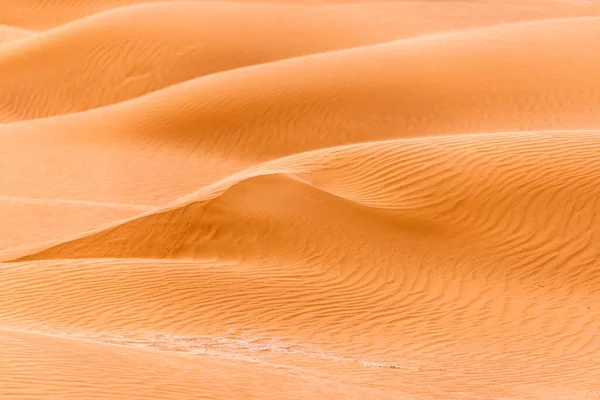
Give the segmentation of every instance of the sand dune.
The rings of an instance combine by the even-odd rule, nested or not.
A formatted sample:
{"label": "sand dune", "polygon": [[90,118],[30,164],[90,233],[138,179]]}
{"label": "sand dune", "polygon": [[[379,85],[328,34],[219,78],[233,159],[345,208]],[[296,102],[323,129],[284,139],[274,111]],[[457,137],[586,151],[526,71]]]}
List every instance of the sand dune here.
{"label": "sand dune", "polygon": [[[295,6],[181,1],[177,2],[143,4],[111,10],[61,26],[4,49],[0,62],[4,77],[2,99],[6,111],[0,117],[4,122],[76,112],[120,102],[170,85],[215,72],[297,56],[394,40],[410,35],[410,28],[396,22],[400,14],[391,7],[327,8]],[[45,87],[43,97],[39,93],[38,87]],[[314,26],[324,27],[317,31]]]}
{"label": "sand dune", "polygon": [[[81,131],[103,130],[101,137],[113,139],[127,134],[145,142],[169,141],[190,151],[200,147],[214,155],[232,152],[234,144],[246,158],[250,147],[259,160],[316,148],[377,139],[444,134],[569,128],[582,129],[597,127],[598,119],[593,106],[598,100],[600,83],[595,72],[600,56],[585,40],[600,34],[596,17],[512,24],[464,32],[399,41],[302,57],[214,74],[185,82],[128,102],[74,117],[49,121],[46,129],[63,131],[79,137]],[[38,129],[38,125],[19,124],[2,129]],[[36,108],[20,107],[21,113],[35,113]],[[302,86],[307,79],[312,85]]]}
{"label": "sand dune", "polygon": [[[522,230],[520,223],[534,231],[544,228],[534,220],[526,224],[525,218],[537,218],[531,204],[544,216],[543,225],[552,217],[567,223],[572,219],[562,213],[571,208],[590,216],[596,208],[595,181],[600,178],[594,156],[598,149],[600,132],[551,132],[537,132],[444,136],[354,145],[302,153],[256,166],[227,178],[172,204],[165,209],[66,244],[62,244],[34,258],[108,258],[139,257],[162,258],[195,257],[194,251],[205,251],[221,240],[224,244],[217,253],[251,254],[251,249],[231,247],[233,243],[251,243],[250,238],[269,244],[276,243],[281,234],[246,230],[243,226],[259,229],[263,224],[265,229],[281,218],[280,211],[286,216],[281,224],[284,230],[297,214],[301,220],[293,223],[297,233],[301,233],[300,224],[320,208],[340,210],[347,204],[350,215],[332,217],[327,226],[336,226],[336,220],[374,222],[381,213],[385,225],[399,219],[401,226],[409,230],[413,227],[431,236],[436,230],[449,231],[456,238],[454,230],[495,237],[502,242],[508,238],[516,240],[515,229]],[[593,220],[587,225],[577,225],[565,230],[580,228],[592,229],[588,234],[595,234]],[[305,230],[319,243],[327,238],[317,238],[318,231],[311,227]],[[285,252],[285,247],[266,251],[269,258]],[[523,238],[540,237],[543,233],[521,232]],[[355,213],[376,214],[360,219]],[[298,238],[292,241],[303,246],[304,240]],[[305,210],[314,202],[321,206]],[[215,256],[202,254],[199,259]],[[579,204],[566,207],[571,201]],[[501,243],[493,243],[496,250]],[[565,150],[568,155],[559,157]],[[581,195],[572,196],[581,190]]]}
{"label": "sand dune", "polygon": [[[230,359],[250,358],[255,363],[274,363],[306,368],[315,372],[324,368],[342,382],[354,382],[380,389],[387,387],[390,399],[397,394],[410,393],[411,397],[474,397],[483,390],[490,397],[532,398],[528,393],[556,398],[569,398],[565,394],[597,390],[598,370],[593,355],[597,343],[591,332],[596,329],[597,316],[582,306],[583,295],[575,297],[514,280],[500,281],[481,286],[482,280],[466,279],[451,293],[453,285],[461,275],[447,271],[422,275],[417,279],[402,283],[398,280],[382,285],[377,276],[343,277],[293,266],[205,263],[150,262],[115,260],[91,261],[20,264],[8,264],[10,272],[3,271],[3,288],[11,288],[11,296],[22,305],[14,310],[2,303],[1,312],[3,324],[60,333],[67,327],[73,339],[183,353],[190,356],[207,355]],[[491,303],[487,293],[499,294],[503,291],[492,287],[505,283],[514,288]],[[475,315],[482,326],[474,329]],[[551,349],[540,341],[553,343]],[[576,374],[584,367],[586,374]]]}
{"label": "sand dune", "polygon": [[600,8],[596,3],[539,0],[497,2],[361,1],[234,2],[117,0],[8,0],[0,12],[0,256],[0,395],[1,399],[230,399],[590,399],[600,397],[600,313],[598,309],[600,281],[600,161],[600,74]]}
{"label": "sand dune", "polygon": [[[595,17],[507,25],[435,37],[408,40],[287,60],[215,74],[185,82],[130,101],[91,111],[0,126],[0,168],[19,172],[0,176],[4,195],[41,198],[159,206],[259,162],[303,151],[364,141],[438,135],[548,129],[582,129],[598,127],[598,119],[593,105],[598,102],[600,93],[596,70],[600,55],[583,40],[600,32]],[[548,29],[556,33],[551,37],[544,34]],[[525,41],[526,46],[511,46]]]}
{"label": "sand dune", "polygon": [[[426,27],[415,27],[413,23],[397,23],[407,10],[395,4],[327,7],[183,1],[142,4],[113,9],[57,27],[0,50],[0,69],[3,78],[0,82],[2,86],[0,121],[6,122],[45,117],[97,108],[129,99],[178,83],[212,73],[299,56],[392,41],[433,31]],[[451,29],[456,20],[447,17],[446,26],[436,26],[438,30]],[[368,49],[366,54],[357,54],[351,57],[374,57]],[[565,37],[570,33],[569,27],[556,26],[556,30],[566,28]],[[333,73],[327,68],[320,73]],[[507,22],[500,18],[497,23]]]}
{"label": "sand dune", "polygon": [[[315,342],[339,357],[435,368],[449,368],[466,373],[473,359],[499,371],[497,378],[489,378],[496,396],[507,383],[523,385],[544,381],[574,390],[593,384],[599,375],[593,357],[600,344],[593,333],[599,328],[593,306],[600,277],[597,272],[598,222],[596,216],[600,170],[594,159],[600,145],[598,132],[563,132],[444,137],[394,141],[323,150],[271,162],[194,195],[202,201],[179,205],[53,247],[19,261],[56,259],[60,262],[11,265],[0,281],[16,290],[12,298],[24,307],[20,309],[8,303],[1,314],[14,324],[50,327],[60,332],[69,327],[87,332],[160,331],[178,335],[214,335],[236,329],[294,339],[294,343]],[[161,267],[137,258],[216,260],[206,266],[188,262]],[[585,366],[587,373],[582,379],[564,378],[564,371]],[[114,259],[129,257],[132,262],[66,261],[73,258]],[[520,382],[501,366],[519,364]],[[498,340],[511,351],[492,350]],[[40,286],[31,287],[31,274],[41,274],[33,280]],[[86,302],[77,301],[84,290]],[[108,315],[121,316],[113,323]],[[466,382],[449,380],[456,386]]]}

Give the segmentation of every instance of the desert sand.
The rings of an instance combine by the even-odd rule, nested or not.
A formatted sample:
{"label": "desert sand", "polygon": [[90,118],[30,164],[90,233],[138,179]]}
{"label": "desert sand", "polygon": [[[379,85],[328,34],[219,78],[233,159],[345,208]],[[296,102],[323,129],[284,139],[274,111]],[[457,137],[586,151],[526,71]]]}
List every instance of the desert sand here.
{"label": "desert sand", "polygon": [[68,0],[4,0],[0,13],[0,399],[600,399],[600,3],[587,1],[515,0],[504,1],[360,0],[238,1]]}

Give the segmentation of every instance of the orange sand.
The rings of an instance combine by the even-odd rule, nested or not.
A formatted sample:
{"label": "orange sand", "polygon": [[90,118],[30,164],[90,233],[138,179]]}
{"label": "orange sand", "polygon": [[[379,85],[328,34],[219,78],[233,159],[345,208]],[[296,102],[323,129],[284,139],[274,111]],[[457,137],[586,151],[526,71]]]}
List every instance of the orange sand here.
{"label": "orange sand", "polygon": [[0,10],[0,296],[0,399],[594,399],[600,396],[600,48],[600,4],[593,2],[531,0],[499,2],[365,1],[232,2],[124,0],[6,0]]}

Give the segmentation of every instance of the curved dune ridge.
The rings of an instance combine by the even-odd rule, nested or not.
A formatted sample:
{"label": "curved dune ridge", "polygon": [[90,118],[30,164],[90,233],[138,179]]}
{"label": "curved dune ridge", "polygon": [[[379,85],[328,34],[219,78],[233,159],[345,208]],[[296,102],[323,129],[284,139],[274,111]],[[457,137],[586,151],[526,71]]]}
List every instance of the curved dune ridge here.
{"label": "curved dune ridge", "polygon": [[[120,102],[183,81],[221,71],[297,56],[394,40],[410,34],[410,28],[397,23],[401,14],[392,7],[333,7],[325,8],[304,6],[181,1],[164,3],[149,3],[113,9],[64,25],[5,49],[0,65],[5,69],[2,95],[13,111],[2,117],[4,122],[76,112]],[[29,90],[46,84],[45,96]],[[315,25],[323,28],[315,31]]]}
{"label": "curved dune ridge", "polygon": [[[181,1],[176,2],[146,3],[108,10],[55,28],[0,49],[1,97],[0,121],[7,122],[58,115],[101,107],[133,98],[185,81],[214,73],[298,56],[388,42],[434,32],[432,27],[416,27],[414,22],[398,23],[407,11],[394,3],[369,5],[317,7],[313,6]],[[378,56],[368,49],[356,51],[350,58],[365,58],[361,64],[368,63],[369,57]],[[389,54],[412,52],[410,42]],[[438,29],[443,31],[451,27],[454,19],[447,18]],[[498,23],[512,21],[511,13],[503,20],[499,17]],[[310,69],[315,63],[309,60],[302,69]],[[564,26],[566,38],[572,28]],[[600,13],[600,8],[589,12],[593,15]],[[589,20],[587,24],[596,24],[597,20]],[[345,65],[346,61],[341,60],[335,64]],[[572,37],[569,43],[576,43],[576,37]],[[278,73],[278,81],[286,76]],[[586,46],[587,53],[594,51]]]}
{"label": "curved dune ridge", "polygon": [[502,2],[362,1],[261,2],[113,0],[7,0],[0,11],[0,305],[0,397],[8,399],[230,399],[591,399],[600,397],[600,161],[600,51],[600,6],[593,2],[531,0]]}

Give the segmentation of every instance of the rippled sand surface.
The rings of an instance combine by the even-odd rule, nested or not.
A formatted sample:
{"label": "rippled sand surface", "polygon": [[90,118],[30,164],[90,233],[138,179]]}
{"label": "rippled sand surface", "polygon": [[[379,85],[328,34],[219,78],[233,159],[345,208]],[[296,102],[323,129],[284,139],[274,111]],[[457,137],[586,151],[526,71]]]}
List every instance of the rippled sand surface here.
{"label": "rippled sand surface", "polygon": [[0,399],[600,399],[600,3],[588,1],[301,0],[297,1],[3,0],[0,15]]}

